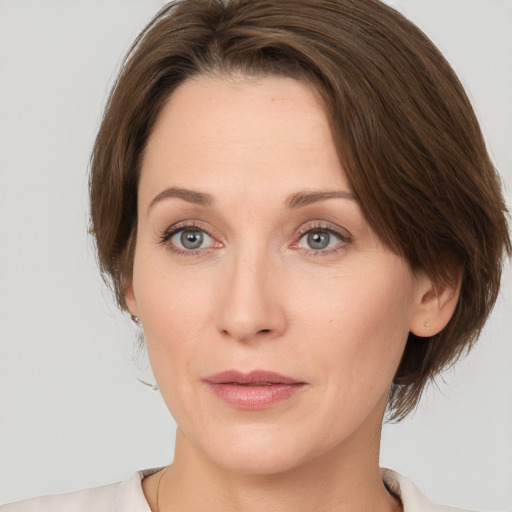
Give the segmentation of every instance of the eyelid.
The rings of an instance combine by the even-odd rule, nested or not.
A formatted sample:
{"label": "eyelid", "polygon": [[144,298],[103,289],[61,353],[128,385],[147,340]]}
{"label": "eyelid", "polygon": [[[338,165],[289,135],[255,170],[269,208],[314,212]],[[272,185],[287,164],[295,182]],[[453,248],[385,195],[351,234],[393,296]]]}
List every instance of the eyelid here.
{"label": "eyelid", "polygon": [[[159,235],[158,239],[158,243],[164,246],[169,250],[177,254],[189,256],[203,254],[213,249],[223,247],[223,245],[216,236],[212,234],[208,228],[201,221],[193,220],[186,220],[174,224],[165,229],[162,234]],[[196,249],[183,249],[170,243],[170,241],[175,235],[181,231],[201,231],[211,238],[215,242],[212,246]]]}
{"label": "eyelid", "polygon": [[[353,239],[349,231],[338,226],[325,221],[315,221],[315,222],[304,225],[299,230],[294,241],[290,247],[295,250],[301,249],[308,255],[327,255],[335,253],[343,249],[354,240]],[[311,231],[325,231],[339,238],[340,242],[335,247],[318,250],[312,249],[308,249],[299,247],[300,240]]]}
{"label": "eyelid", "polygon": [[299,229],[297,234],[297,238],[301,238],[305,234],[311,231],[320,230],[324,230],[333,233],[338,236],[345,241],[349,242],[352,241],[352,236],[348,230],[346,229],[325,221],[314,221],[313,223],[309,223],[304,225]]}
{"label": "eyelid", "polygon": [[[193,255],[200,256],[214,249],[225,247],[216,234],[212,234],[212,230],[201,221],[193,220],[185,220],[173,224],[165,229],[158,237],[158,243],[164,246],[170,251],[177,254],[191,256]],[[308,255],[326,255],[335,253],[343,249],[354,240],[348,230],[337,225],[326,221],[315,221],[304,224],[298,231],[292,243],[289,247],[294,250],[301,250]],[[203,232],[211,238],[214,242],[211,246],[197,249],[181,249],[181,248],[169,243],[170,239],[178,233],[187,230],[193,231],[195,230]],[[339,239],[339,243],[334,248],[316,249],[308,249],[299,247],[300,240],[310,231],[324,231],[330,233]]]}

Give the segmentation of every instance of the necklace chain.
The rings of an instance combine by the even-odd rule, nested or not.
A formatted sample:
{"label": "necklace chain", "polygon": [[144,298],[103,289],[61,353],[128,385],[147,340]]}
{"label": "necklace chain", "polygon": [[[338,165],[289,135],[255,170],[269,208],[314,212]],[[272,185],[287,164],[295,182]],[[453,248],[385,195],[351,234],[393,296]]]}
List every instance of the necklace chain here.
{"label": "necklace chain", "polygon": [[[154,512],[160,512],[159,499],[159,495],[160,485],[163,478],[168,470],[170,466],[169,464],[162,473],[158,481],[156,495],[156,511]],[[398,496],[393,492],[391,490],[388,485],[384,482],[386,489],[390,494],[392,496],[399,502],[400,510],[403,511],[403,504],[400,497]]]}
{"label": "necklace chain", "polygon": [[160,486],[162,479],[165,475],[170,466],[167,466],[167,467],[162,473],[158,481],[156,496],[156,512],[160,512],[159,501],[159,492]]}

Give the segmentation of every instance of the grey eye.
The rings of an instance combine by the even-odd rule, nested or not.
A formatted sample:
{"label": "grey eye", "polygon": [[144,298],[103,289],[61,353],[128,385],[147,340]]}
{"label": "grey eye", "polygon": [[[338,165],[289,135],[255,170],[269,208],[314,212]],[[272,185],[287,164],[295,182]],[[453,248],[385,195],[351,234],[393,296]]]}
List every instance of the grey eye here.
{"label": "grey eye", "polygon": [[213,241],[212,237],[202,230],[192,229],[183,229],[174,234],[171,239],[172,244],[179,248],[192,251],[194,250],[203,249],[211,245]]}
{"label": "grey eye", "polygon": [[331,237],[330,233],[323,231],[313,231],[307,234],[307,243],[311,249],[318,250],[324,249],[329,246],[330,241]]}
{"label": "grey eye", "polygon": [[316,251],[321,251],[327,249],[331,249],[335,247],[343,241],[342,235],[340,235],[329,229],[321,228],[317,228],[309,231],[304,234],[299,241],[299,247]]}
{"label": "grey eye", "polygon": [[202,245],[203,241],[203,236],[202,232],[198,231],[183,231],[180,236],[180,240],[183,246],[188,249],[197,249]]}

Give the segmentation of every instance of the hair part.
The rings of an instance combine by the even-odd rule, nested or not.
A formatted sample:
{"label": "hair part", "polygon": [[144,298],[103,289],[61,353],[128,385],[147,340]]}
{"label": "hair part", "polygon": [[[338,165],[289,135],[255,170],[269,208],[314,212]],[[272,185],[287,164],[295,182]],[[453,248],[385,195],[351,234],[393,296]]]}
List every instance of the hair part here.
{"label": "hair part", "polygon": [[341,163],[367,221],[385,246],[406,259],[414,271],[424,271],[437,283],[453,283],[462,272],[461,294],[455,313],[444,331],[424,339],[410,333],[388,402],[389,419],[400,420],[414,409],[427,382],[472,348],[498,296],[503,256],[511,251],[505,208],[498,176],[489,157],[476,116],[459,80],[440,52],[417,27],[393,9],[375,0],[178,0],[165,6],[140,34],[132,46],[110,96],[91,157],[91,232],[95,236],[100,270],[111,285],[120,308],[126,309],[124,294],[132,275],[137,225],[137,190],[144,150],[159,112],[174,90],[190,78],[207,75],[235,76],[282,76],[304,81],[317,93],[329,121]]}

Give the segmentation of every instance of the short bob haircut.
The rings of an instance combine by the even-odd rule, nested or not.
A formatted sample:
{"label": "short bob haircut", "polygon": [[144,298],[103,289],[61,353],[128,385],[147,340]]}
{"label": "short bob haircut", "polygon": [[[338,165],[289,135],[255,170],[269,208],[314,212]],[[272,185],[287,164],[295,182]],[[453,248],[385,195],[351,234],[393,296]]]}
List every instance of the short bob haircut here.
{"label": "short bob haircut", "polygon": [[164,6],[133,43],[109,98],[91,158],[90,196],[91,204],[91,231],[95,238],[100,268],[107,281],[111,283],[120,308],[126,309],[124,294],[126,284],[131,281],[137,225],[137,189],[144,149],[160,110],[174,90],[192,76],[282,76],[304,81],[315,91],[328,119],[343,168],[370,226],[388,249],[405,258],[413,270],[426,272],[436,283],[453,285],[462,273],[460,299],[451,321],[441,333],[423,339],[410,333],[388,400],[388,419],[401,420],[415,407],[427,382],[469,350],[477,338],[498,296],[503,258],[511,249],[506,213],[499,178],[490,159],[474,111],[454,71],[433,44],[412,22],[378,0],[177,0]]}

